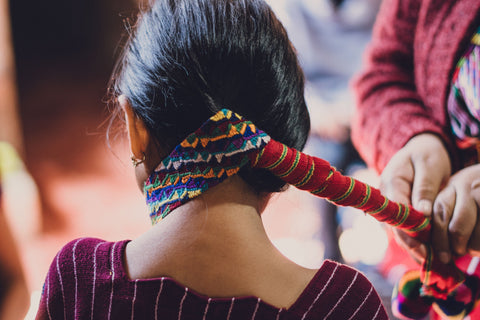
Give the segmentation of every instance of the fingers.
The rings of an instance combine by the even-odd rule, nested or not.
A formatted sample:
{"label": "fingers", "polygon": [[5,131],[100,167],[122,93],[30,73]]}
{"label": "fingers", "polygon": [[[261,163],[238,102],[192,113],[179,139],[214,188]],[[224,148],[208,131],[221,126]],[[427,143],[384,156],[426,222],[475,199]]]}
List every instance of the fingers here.
{"label": "fingers", "polygon": [[[394,201],[407,204],[413,204],[414,208],[422,212],[427,216],[431,217],[435,200],[439,191],[450,177],[451,173],[451,165],[449,156],[440,138],[432,134],[421,134],[412,138],[400,151],[395,154],[382,172],[380,184],[380,189],[383,194]],[[454,213],[455,201],[455,193],[450,193],[446,192],[444,196],[445,204],[440,201],[437,206],[439,212],[436,223],[437,224],[434,249],[440,252],[445,252],[442,257],[447,263],[451,256],[448,227]],[[403,232],[395,232],[397,242],[406,249],[418,260],[424,260],[426,248]],[[458,228],[466,222],[459,218],[452,227],[458,233],[456,239],[456,246],[460,251],[465,242]]]}
{"label": "fingers", "polygon": [[480,256],[480,225],[478,222],[475,227],[472,235],[469,242],[468,247],[468,253],[473,256]]}
{"label": "fingers", "polygon": [[449,226],[451,250],[458,255],[466,255],[468,243],[477,222],[477,206],[474,199],[470,196],[470,190],[462,189],[457,189],[455,207],[451,221]]}
{"label": "fingers", "polygon": [[420,264],[425,260],[427,251],[425,245],[411,237],[400,229],[393,228],[393,232],[396,242],[410,254],[414,260]]}
{"label": "fingers", "polygon": [[[387,198],[401,203],[410,204],[411,186],[414,175],[414,169],[408,156],[404,156],[400,153],[392,159],[383,172],[380,178],[380,190]],[[426,249],[424,245],[399,229],[393,228],[393,232],[396,242],[402,247],[411,255],[413,259],[420,263],[426,258]]]}
{"label": "fingers", "polygon": [[456,176],[447,187],[440,192],[435,201],[434,207],[432,235],[432,244],[435,251],[443,263],[447,263],[451,258],[452,253],[460,256],[469,252],[477,252],[480,248],[480,226],[477,226],[477,210],[480,197],[480,183],[460,183],[462,176]]}
{"label": "fingers", "polygon": [[434,213],[432,219],[432,245],[441,262],[447,263],[451,260],[449,233],[448,227],[452,217],[455,205],[456,196],[455,189],[449,186],[440,192],[434,204]]}
{"label": "fingers", "polygon": [[412,204],[414,208],[422,212],[427,216],[431,216],[433,207],[434,200],[442,186],[449,178],[451,174],[451,162],[447,151],[441,140],[438,136],[431,134],[421,134],[412,138],[404,147],[407,151],[410,157],[414,171],[411,188],[412,188],[411,197]]}
{"label": "fingers", "polygon": [[408,157],[403,157],[399,154],[393,158],[384,170],[380,178],[380,190],[387,198],[401,203],[410,204],[411,202],[410,198],[411,194],[411,185],[414,178],[414,169],[410,160]]}
{"label": "fingers", "polygon": [[[473,231],[473,233],[470,239],[468,247],[468,253],[475,256],[480,256],[480,224],[477,220],[477,223]],[[477,211],[478,212],[480,202],[480,179],[479,179],[472,181],[471,188],[471,195],[475,201],[476,203],[476,207]],[[478,214],[477,212],[477,219],[478,219]]]}
{"label": "fingers", "polygon": [[443,183],[448,177],[451,172],[439,170],[442,167],[430,160],[433,159],[419,160],[414,159],[415,174],[412,189],[412,203],[414,208],[422,212],[427,216],[432,216],[433,204],[435,199]]}
{"label": "fingers", "polygon": [[380,189],[385,196],[390,199],[397,202],[402,203],[409,204],[411,203],[410,199],[411,191],[410,182],[406,179],[404,175],[400,174],[400,172],[397,172],[398,175],[392,177],[388,177],[382,174],[380,185]]}

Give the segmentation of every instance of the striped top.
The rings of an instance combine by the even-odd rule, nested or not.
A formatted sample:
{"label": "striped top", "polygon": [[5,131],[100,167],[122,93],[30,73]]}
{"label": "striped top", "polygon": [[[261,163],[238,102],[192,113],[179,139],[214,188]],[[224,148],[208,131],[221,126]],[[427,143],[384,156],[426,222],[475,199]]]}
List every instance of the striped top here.
{"label": "striped top", "polygon": [[160,319],[164,320],[201,319],[255,319],[259,320],[294,319],[389,319],[379,297],[369,280],[361,273],[350,267],[326,260],[294,304],[288,309],[279,309],[255,297],[209,298],[185,287],[171,278],[166,277],[142,280],[129,280],[123,265],[123,257],[128,240],[117,242],[109,242],[92,238],[83,238],[72,241],[62,248],[53,261],[45,281],[37,319]]}

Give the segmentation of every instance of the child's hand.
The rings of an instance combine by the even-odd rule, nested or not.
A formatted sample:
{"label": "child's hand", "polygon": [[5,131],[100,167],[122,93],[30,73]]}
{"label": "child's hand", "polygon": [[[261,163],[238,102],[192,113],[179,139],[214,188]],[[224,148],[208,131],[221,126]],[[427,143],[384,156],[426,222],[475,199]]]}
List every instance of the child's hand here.
{"label": "child's hand", "polygon": [[451,258],[451,254],[463,255],[467,253],[474,255],[480,255],[480,220],[478,216],[480,204],[480,163],[463,169],[452,176],[445,188],[438,195],[434,204],[432,242],[434,248],[443,262],[447,262]]}
{"label": "child's hand", "polygon": [[[434,201],[440,189],[450,177],[451,173],[451,162],[447,151],[440,138],[432,134],[421,134],[414,137],[400,150],[394,155],[382,173],[380,184],[380,190],[384,195],[393,200],[401,203],[412,204],[414,208],[422,212],[427,216],[431,216]],[[419,242],[400,230],[394,229],[394,233],[399,244],[408,250],[413,257],[417,260],[422,260],[425,256],[425,248]]]}

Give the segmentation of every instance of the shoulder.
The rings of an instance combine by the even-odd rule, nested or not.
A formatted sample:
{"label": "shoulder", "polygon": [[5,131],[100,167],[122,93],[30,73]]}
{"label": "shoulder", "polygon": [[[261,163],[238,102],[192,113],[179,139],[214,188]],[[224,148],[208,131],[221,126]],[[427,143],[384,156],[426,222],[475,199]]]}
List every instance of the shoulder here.
{"label": "shoulder", "polygon": [[118,242],[108,242],[104,240],[93,238],[81,238],[70,241],[62,248],[53,259],[46,277],[43,290],[48,289],[51,295],[55,293],[60,294],[65,299],[69,292],[75,292],[81,283],[80,279],[85,281],[96,278],[99,284],[110,279],[112,271],[122,262],[122,251],[128,241],[126,240]]}
{"label": "shoulder", "polygon": [[351,277],[357,280],[357,282],[361,283],[362,285],[366,285],[367,287],[371,287],[372,285],[371,283],[363,273],[356,269],[350,266],[336,262],[332,261],[325,261],[327,262],[323,265],[330,270],[331,270],[331,275],[334,276],[334,274],[343,278],[346,277]]}
{"label": "shoulder", "polygon": [[354,288],[356,292],[363,291],[369,292],[373,288],[372,284],[363,273],[349,266],[332,261],[326,260],[317,273],[312,284],[315,288],[319,289],[320,288],[332,292],[336,291],[341,292]]}
{"label": "shoulder", "polygon": [[308,315],[314,318],[319,317],[343,318],[347,315],[353,319],[388,319],[387,315],[380,298],[372,284],[363,273],[349,266],[327,260],[318,271],[308,289],[308,296],[304,301],[310,300],[307,307]]}
{"label": "shoulder", "polygon": [[49,277],[62,278],[73,276],[77,274],[92,272],[98,268],[96,267],[107,268],[114,264],[118,264],[121,259],[122,253],[125,246],[129,241],[125,240],[118,242],[109,242],[95,238],[80,238],[71,241],[65,245],[59,251],[52,261],[49,272]]}
{"label": "shoulder", "polygon": [[62,247],[59,251],[55,257],[53,262],[57,264],[61,264],[63,266],[74,264],[84,260],[87,256],[91,257],[97,252],[99,247],[102,246],[104,252],[106,248],[108,251],[113,243],[104,241],[100,239],[94,238],[79,238],[69,242]]}
{"label": "shoulder", "polygon": [[96,238],[80,238],[72,240],[66,244],[59,250],[58,255],[62,255],[66,253],[71,253],[76,251],[80,243],[80,247],[84,250],[89,250],[96,247],[98,245],[104,243],[109,243],[104,240]]}
{"label": "shoulder", "polygon": [[117,242],[108,242],[104,240],[93,238],[81,238],[68,242],[54,257],[44,283],[37,319],[57,319],[67,318],[67,315],[77,310],[77,304],[81,299],[85,301],[91,299],[94,289],[98,290],[107,283],[111,284],[113,272],[117,266],[121,264],[122,253],[128,240]]}

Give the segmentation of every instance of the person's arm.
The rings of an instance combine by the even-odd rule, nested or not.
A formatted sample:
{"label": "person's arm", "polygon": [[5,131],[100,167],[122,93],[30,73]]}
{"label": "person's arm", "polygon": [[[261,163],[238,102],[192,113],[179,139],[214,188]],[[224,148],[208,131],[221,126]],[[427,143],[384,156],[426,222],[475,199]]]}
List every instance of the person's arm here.
{"label": "person's arm", "polygon": [[369,166],[381,172],[392,156],[406,144],[413,136],[426,132],[434,133],[446,140],[441,126],[436,119],[439,115],[438,110],[434,111],[429,109],[424,105],[416,91],[414,79],[414,45],[417,22],[421,0],[384,0],[378,15],[373,32],[372,40],[366,52],[363,70],[355,79],[353,83],[357,107],[355,117],[352,126],[352,135],[353,143]]}
{"label": "person's arm", "polygon": [[6,279],[2,289],[3,295],[0,304],[0,319],[23,319],[28,310],[30,299],[28,289],[17,247],[4,214],[0,205],[0,233],[1,237],[0,244],[0,272],[2,272],[2,279]]}
{"label": "person's arm", "polygon": [[[364,69],[353,82],[357,106],[355,117],[352,126],[352,140],[367,164],[381,174],[380,181],[380,189],[384,195],[398,202],[410,204],[428,216],[432,215],[434,201],[439,191],[450,177],[452,169],[452,160],[447,148],[451,143],[446,135],[438,118],[443,114],[445,110],[433,110],[425,106],[416,90],[415,79],[414,47],[417,24],[421,1],[417,0],[384,0],[375,24],[372,41],[366,53]],[[402,232],[395,230],[395,234],[400,244],[410,250],[413,255],[420,260],[424,255],[424,249],[419,243]]]}

